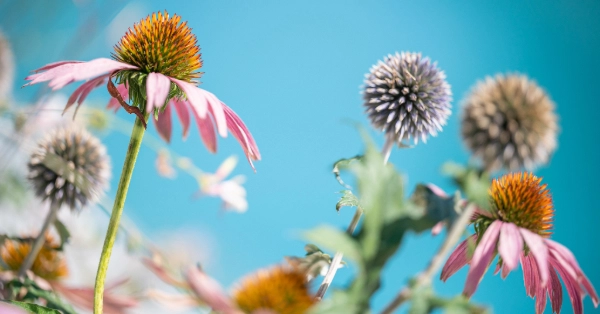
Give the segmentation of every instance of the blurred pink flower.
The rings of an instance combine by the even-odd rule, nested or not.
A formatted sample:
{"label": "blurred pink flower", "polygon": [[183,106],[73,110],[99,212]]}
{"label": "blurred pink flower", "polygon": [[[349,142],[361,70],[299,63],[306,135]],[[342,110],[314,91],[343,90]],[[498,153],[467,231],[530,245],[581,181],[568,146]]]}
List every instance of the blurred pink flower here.
{"label": "blurred pink flower", "polygon": [[[124,279],[123,281],[117,282],[107,287],[104,293],[104,306],[103,313],[108,314],[124,314],[129,313],[126,311],[137,306],[139,302],[136,298],[124,295],[118,295],[110,291],[127,282]],[[57,282],[53,282],[52,286],[56,292],[57,292],[72,304],[83,309],[89,310],[93,310],[94,291],[93,287],[87,288],[75,288],[67,286]]]}
{"label": "blurred pink flower", "polygon": [[5,314],[28,314],[28,312],[20,308],[7,303],[1,302],[0,303],[0,313]]}
{"label": "blurred pink flower", "polygon": [[[547,303],[546,294],[550,297],[553,312],[560,313],[562,302],[562,289],[558,275],[563,279],[575,313],[583,313],[582,300],[586,293],[591,296],[594,306],[598,307],[599,299],[593,286],[581,269],[572,252],[564,246],[549,239],[553,213],[552,201],[546,185],[540,185],[541,179],[529,173],[515,173],[494,180],[489,191],[493,209],[490,213],[479,209],[473,219],[477,232],[461,243],[450,256],[442,269],[441,280],[445,281],[465,265],[470,264],[463,294],[469,298],[473,295],[487,269],[497,254],[501,255],[494,273],[500,272],[503,279],[520,264],[523,269],[524,281],[527,295],[536,299],[536,313],[543,313]],[[469,251],[469,245],[476,245],[472,255]]]}
{"label": "blurred pink flower", "polygon": [[242,186],[245,179],[240,175],[234,177],[228,180],[224,180],[233,170],[237,163],[237,158],[234,156],[230,156],[222,162],[222,163],[214,174],[205,173],[200,175],[199,179],[200,189],[198,196],[207,196],[218,197],[222,199],[224,208],[233,210],[242,213],[246,211],[248,207],[248,204],[246,198],[246,191]]}

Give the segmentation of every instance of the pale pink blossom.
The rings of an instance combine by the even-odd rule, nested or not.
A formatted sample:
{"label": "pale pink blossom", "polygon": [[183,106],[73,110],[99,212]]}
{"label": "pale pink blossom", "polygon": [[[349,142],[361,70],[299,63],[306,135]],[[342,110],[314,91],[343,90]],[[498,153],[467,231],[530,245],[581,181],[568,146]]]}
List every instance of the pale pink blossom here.
{"label": "pale pink blossom", "polygon": [[246,191],[242,185],[245,180],[243,176],[239,175],[227,180],[224,179],[231,174],[237,163],[237,158],[234,156],[230,156],[222,162],[222,163],[214,174],[208,173],[201,174],[199,178],[200,190],[197,196],[206,196],[219,197],[223,202],[223,207],[226,209],[230,209],[242,213],[246,211],[248,207],[248,204],[246,198]]}
{"label": "pale pink blossom", "polygon": [[[226,137],[228,129],[241,145],[249,162],[253,166],[252,161],[261,159],[258,148],[251,134],[243,122],[236,113],[223,103],[213,94],[196,86],[192,83],[180,80],[158,73],[153,72],[148,74],[146,81],[146,99],[145,110],[149,113],[162,108],[167,98],[172,82],[185,93],[186,99],[172,98],[154,121],[160,135],[165,141],[170,142],[172,130],[171,112],[173,108],[183,127],[183,138],[187,136],[190,123],[190,116],[194,117],[198,126],[201,137],[209,151],[216,152],[217,148],[216,136],[217,132],[221,137]],[[119,71],[128,70],[139,70],[136,66],[105,58],[98,58],[88,62],[74,61],[63,61],[49,64],[34,71],[35,73],[25,78],[29,82],[24,86],[45,82],[54,90],[58,90],[75,81],[86,81],[75,90],[67,102],[65,110],[76,104],[77,108],[82,104],[92,90],[99,86],[106,85]],[[129,98],[127,85],[122,84],[116,87],[117,92],[124,101]],[[120,106],[120,102],[114,97],[107,106],[116,111]]]}

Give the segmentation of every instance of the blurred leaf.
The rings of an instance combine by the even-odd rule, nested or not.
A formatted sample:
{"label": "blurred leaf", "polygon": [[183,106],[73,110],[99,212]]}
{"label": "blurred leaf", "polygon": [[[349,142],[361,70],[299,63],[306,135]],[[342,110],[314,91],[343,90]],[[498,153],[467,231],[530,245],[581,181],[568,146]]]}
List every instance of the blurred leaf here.
{"label": "blurred leaf", "polygon": [[360,249],[356,240],[344,232],[329,226],[320,226],[306,232],[304,237],[312,242],[318,243],[319,245],[332,250],[341,251],[348,259],[360,264],[361,262],[360,253]]}
{"label": "blurred leaf", "polygon": [[336,210],[338,211],[343,207],[356,207],[360,206],[358,198],[349,190],[343,190],[342,192],[341,190],[342,196],[336,205]]}
{"label": "blurred leaf", "polygon": [[55,227],[59,235],[60,239],[60,245],[58,249],[56,249],[62,251],[64,247],[64,244],[68,243],[69,240],[71,236],[70,233],[66,227],[59,219],[55,219],[54,224]]}
{"label": "blurred leaf", "polygon": [[26,310],[30,313],[39,314],[62,314],[59,311],[45,307],[31,303],[15,301],[1,301],[17,306]]}
{"label": "blurred leaf", "polygon": [[18,175],[12,171],[5,171],[4,177],[0,178],[0,202],[10,202],[18,206],[22,205],[24,203],[27,193],[27,186],[22,177]]}
{"label": "blurred leaf", "polygon": [[442,173],[443,173],[451,177],[464,193],[468,200],[476,204],[480,208],[486,210],[490,209],[488,190],[490,186],[491,179],[488,173],[480,169],[469,166],[466,167],[457,163],[447,162],[442,166]]}
{"label": "blurred leaf", "polygon": [[315,305],[308,313],[311,314],[331,314],[346,313],[350,314],[357,313],[365,313],[360,311],[358,306],[354,299],[353,299],[346,293],[342,291],[337,290],[332,293],[330,298],[323,300]]}
{"label": "blurred leaf", "polygon": [[[64,314],[77,314],[77,312],[68,304],[61,300],[59,296],[54,292],[49,290],[45,290],[40,287],[33,280],[26,278],[23,282],[16,279],[7,283],[7,287],[12,291],[12,299],[16,299],[19,295],[18,301],[33,303],[39,302],[40,300],[44,300],[47,308],[51,309],[58,310]],[[23,295],[22,290],[27,292]]]}

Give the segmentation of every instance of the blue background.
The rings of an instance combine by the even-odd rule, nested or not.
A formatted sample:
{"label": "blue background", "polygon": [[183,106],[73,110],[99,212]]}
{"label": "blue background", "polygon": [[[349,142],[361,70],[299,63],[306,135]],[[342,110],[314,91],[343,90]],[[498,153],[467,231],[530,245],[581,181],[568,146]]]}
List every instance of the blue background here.
{"label": "blue background", "polygon": [[[247,174],[249,210],[246,214],[220,213],[218,200],[193,201],[190,196],[198,189],[195,180],[181,174],[175,182],[159,177],[154,170],[155,153],[144,147],[140,153],[127,203],[127,214],[148,234],[185,227],[201,229],[217,241],[216,263],[207,271],[227,287],[248,272],[281,261],[284,255],[303,255],[302,231],[324,223],[345,228],[353,215],[350,209],[337,213],[334,207],[341,188],[330,173],[333,161],[362,152],[362,144],[356,131],[345,120],[369,124],[363,112],[359,87],[370,66],[387,54],[397,51],[418,51],[434,59],[446,73],[454,95],[453,114],[441,135],[410,150],[394,150],[390,161],[407,175],[410,187],[419,182],[434,182],[449,192],[455,188],[438,171],[443,162],[450,160],[466,163],[470,157],[459,139],[459,102],[476,81],[494,73],[515,71],[527,74],[547,90],[556,103],[560,117],[559,148],[548,166],[536,171],[551,188],[556,207],[554,239],[570,248],[593,283],[600,289],[600,251],[598,245],[600,213],[597,203],[600,152],[598,148],[600,19],[600,1],[332,1],[183,1],[166,3],[162,1],[127,2],[0,2],[0,25],[12,42],[18,63],[16,85],[33,69],[57,60],[108,57],[112,49],[105,27],[117,16],[131,25],[149,13],[164,9],[181,15],[195,29],[204,59],[202,87],[216,94],[239,114],[253,133],[263,156],[255,175],[241,158],[235,173]],[[380,310],[406,282],[409,277],[422,269],[442,239],[424,235],[409,237],[385,270],[383,286],[372,302],[375,309]],[[526,296],[520,269],[504,281],[488,272],[473,299],[477,302],[492,305],[496,313],[533,313],[535,302]],[[173,139],[172,149],[193,159],[203,169],[212,172],[227,155],[243,153],[234,138],[219,139],[219,154],[211,155],[204,148],[194,127],[188,140]],[[104,138],[116,169],[120,169],[129,138],[114,132]],[[435,289],[446,296],[461,293],[467,270],[462,270],[445,284],[436,281]],[[23,102],[30,100],[37,88],[15,89],[14,97]],[[342,269],[334,282],[342,286],[350,280],[351,269]],[[95,91],[91,98],[108,101],[106,91]],[[564,314],[573,311],[565,291],[563,306]],[[588,296],[583,303],[588,313],[596,312]],[[114,170],[111,193],[115,191],[119,172]],[[380,146],[383,136],[372,132]],[[124,34],[125,28],[116,28],[116,33]],[[124,6],[126,14],[117,15]],[[134,118],[120,112],[124,119]]]}

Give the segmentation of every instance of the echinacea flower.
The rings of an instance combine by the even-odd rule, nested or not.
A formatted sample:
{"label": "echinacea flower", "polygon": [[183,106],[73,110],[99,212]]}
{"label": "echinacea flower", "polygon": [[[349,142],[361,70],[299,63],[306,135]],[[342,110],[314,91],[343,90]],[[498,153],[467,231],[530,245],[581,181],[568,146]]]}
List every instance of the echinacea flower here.
{"label": "echinacea flower", "polygon": [[[451,255],[442,270],[441,278],[444,282],[466,264],[470,265],[463,293],[468,297],[472,296],[484,274],[496,255],[500,256],[495,270],[504,278],[520,264],[523,269],[525,286],[527,295],[536,299],[536,313],[543,313],[547,303],[546,294],[550,297],[553,312],[560,313],[562,302],[562,289],[559,279],[559,275],[564,284],[576,314],[583,313],[582,299],[585,294],[590,294],[595,307],[599,306],[599,298],[593,286],[583,272],[571,251],[564,246],[550,239],[554,211],[551,197],[545,185],[541,185],[541,179],[530,173],[513,173],[494,180],[489,191],[492,211],[477,211],[473,218],[476,233],[460,244]],[[476,246],[472,255],[468,252],[471,244]]]}
{"label": "echinacea flower", "polygon": [[216,311],[224,314],[233,313],[272,313],[303,314],[316,302],[315,298],[311,295],[306,278],[306,273],[298,268],[287,265],[280,265],[265,270],[261,270],[243,280],[234,290],[231,298],[226,296],[218,283],[196,268],[191,268],[187,273],[187,280],[193,290],[201,300],[205,302]]}
{"label": "echinacea flower", "polygon": [[557,146],[557,117],[555,113],[555,105],[546,92],[533,81],[522,75],[512,74],[493,77],[487,77],[484,81],[478,82],[464,102],[462,113],[461,131],[464,142],[474,155],[482,160],[484,168],[489,171],[494,171],[502,168],[511,171],[517,171],[523,169],[532,170],[538,166],[547,163]]}
{"label": "echinacea flower", "polygon": [[246,212],[248,205],[246,198],[246,191],[241,184],[244,182],[244,176],[240,175],[234,176],[233,178],[226,180],[225,179],[233,170],[237,163],[237,157],[233,156],[230,156],[222,162],[222,163],[214,174],[204,173],[200,175],[198,179],[200,186],[199,196],[205,196],[219,197],[223,202],[223,209],[231,209],[241,213]]}
{"label": "echinacea flower", "polygon": [[87,204],[96,202],[107,188],[110,175],[110,164],[106,149],[98,139],[82,128],[75,126],[57,128],[39,142],[29,161],[29,179],[32,184],[37,196],[58,205],[67,205],[73,210]]}
{"label": "echinacea flower", "polygon": [[[166,13],[159,12],[149,16],[133,26],[115,47],[115,51],[112,55],[113,59],[99,58],[87,62],[75,61],[63,61],[49,64],[36,70],[34,74],[27,77],[28,85],[49,81],[49,85],[54,91],[76,81],[87,81],[76,89],[67,102],[65,110],[75,104],[79,107],[94,88],[106,84],[112,99],[109,107],[114,108],[123,107],[130,113],[135,113],[145,125],[144,115],[153,114],[158,132],[166,141],[170,141],[172,127],[171,112],[175,111],[183,126],[184,138],[188,133],[191,117],[195,117],[203,142],[212,153],[216,151],[216,132],[226,138],[228,129],[242,146],[249,162],[260,159],[260,153],[252,136],[240,118],[213,94],[198,87],[199,70],[202,64],[196,38],[187,24],[177,15],[170,16]],[[131,100],[132,105],[126,104],[125,99]],[[116,81],[117,86],[112,82],[113,77]]]}
{"label": "echinacea flower", "polygon": [[[55,280],[66,277],[69,273],[62,252],[58,251],[59,245],[55,243],[51,237],[46,236],[45,242],[33,263],[31,270],[35,275],[46,280]],[[9,268],[2,270],[12,271],[18,271],[31,249],[33,241],[5,239],[0,248],[0,256],[5,265]],[[0,265],[0,271],[2,268]]]}
{"label": "echinacea flower", "polygon": [[366,76],[363,94],[364,106],[373,126],[377,129],[381,130],[400,144],[405,140],[413,139],[416,144],[420,138],[424,143],[429,135],[435,136],[442,128],[450,114],[452,95],[450,86],[446,81],[446,75],[428,58],[423,58],[420,53],[404,52],[389,55],[372,67]]}

